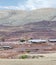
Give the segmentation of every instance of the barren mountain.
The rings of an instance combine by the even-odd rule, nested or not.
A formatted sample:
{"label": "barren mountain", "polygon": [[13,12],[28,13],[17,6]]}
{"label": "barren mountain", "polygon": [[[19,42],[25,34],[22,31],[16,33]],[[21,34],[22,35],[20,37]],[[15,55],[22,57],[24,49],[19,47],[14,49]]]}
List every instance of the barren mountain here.
{"label": "barren mountain", "polygon": [[37,22],[45,20],[48,21],[56,21],[56,9],[54,8],[46,8],[42,9],[38,9],[30,11],[18,10],[0,10],[0,25],[4,25],[15,26],[21,25],[31,22]]}
{"label": "barren mountain", "polygon": [[4,38],[7,40],[9,39],[10,40],[17,40],[21,38],[29,39],[32,38],[56,38],[56,9],[52,8],[45,8],[43,9],[38,9],[30,11],[16,10],[0,10],[0,40]]}

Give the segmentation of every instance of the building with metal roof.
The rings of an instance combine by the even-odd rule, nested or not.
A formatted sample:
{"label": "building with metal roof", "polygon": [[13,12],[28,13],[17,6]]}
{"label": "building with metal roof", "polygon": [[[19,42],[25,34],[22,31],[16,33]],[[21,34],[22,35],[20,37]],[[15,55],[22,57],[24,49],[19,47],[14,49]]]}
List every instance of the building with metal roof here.
{"label": "building with metal roof", "polygon": [[2,46],[3,49],[8,49],[6,50],[10,49],[13,49],[13,47],[9,46]]}
{"label": "building with metal roof", "polygon": [[46,43],[47,41],[48,40],[36,39],[30,39],[32,40],[28,40],[28,42],[35,43]]}
{"label": "building with metal roof", "polygon": [[48,39],[49,42],[56,42],[56,39]]}

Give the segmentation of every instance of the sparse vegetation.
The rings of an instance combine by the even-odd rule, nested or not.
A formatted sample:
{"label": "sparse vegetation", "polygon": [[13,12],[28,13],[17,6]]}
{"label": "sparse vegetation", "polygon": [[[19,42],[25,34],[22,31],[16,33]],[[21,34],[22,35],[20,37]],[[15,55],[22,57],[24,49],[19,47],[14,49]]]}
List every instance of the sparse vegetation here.
{"label": "sparse vegetation", "polygon": [[32,59],[37,58],[34,56],[32,56]]}
{"label": "sparse vegetation", "polygon": [[21,39],[20,42],[25,42],[25,40],[23,39]]}
{"label": "sparse vegetation", "polygon": [[42,58],[45,56],[41,55],[39,56]]}
{"label": "sparse vegetation", "polygon": [[29,53],[31,51],[27,49],[26,48],[26,52]]}
{"label": "sparse vegetation", "polygon": [[5,40],[5,38],[1,38],[1,41],[4,42]]}
{"label": "sparse vegetation", "polygon": [[42,55],[36,55],[38,56],[32,55],[33,56],[29,55],[23,55],[18,57],[20,58],[18,59],[29,59],[27,58],[31,59],[35,59],[36,57],[36,59],[45,57]]}
{"label": "sparse vegetation", "polygon": [[23,55],[19,58],[24,59],[28,58],[28,55]]}

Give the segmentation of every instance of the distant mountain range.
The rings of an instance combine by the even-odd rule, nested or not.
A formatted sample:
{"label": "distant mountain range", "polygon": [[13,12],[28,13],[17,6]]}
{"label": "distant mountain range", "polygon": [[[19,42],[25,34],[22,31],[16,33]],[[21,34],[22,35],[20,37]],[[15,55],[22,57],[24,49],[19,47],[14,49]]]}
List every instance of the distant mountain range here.
{"label": "distant mountain range", "polygon": [[8,40],[12,41],[10,40],[15,40],[13,41],[20,39],[21,38],[25,39],[23,38],[27,39],[34,38],[41,38],[45,39],[48,38],[46,39],[51,38],[56,38],[56,9],[52,8],[46,8],[42,9],[38,9],[30,11],[16,10],[0,10],[0,41],[3,37],[6,41]]}
{"label": "distant mountain range", "polygon": [[30,11],[18,10],[0,10],[0,25],[13,26],[18,26],[29,23],[33,22],[34,24],[34,22],[47,21],[56,21],[56,9],[54,8],[45,8],[41,9],[38,9]]}

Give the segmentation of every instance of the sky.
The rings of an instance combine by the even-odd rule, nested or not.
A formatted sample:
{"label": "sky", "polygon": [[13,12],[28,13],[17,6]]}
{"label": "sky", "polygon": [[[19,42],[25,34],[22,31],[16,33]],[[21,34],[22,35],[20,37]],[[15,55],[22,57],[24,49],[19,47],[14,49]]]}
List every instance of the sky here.
{"label": "sky", "polygon": [[18,10],[16,9],[21,10],[32,10],[40,8],[56,8],[56,0],[0,0],[0,9],[13,9]]}

